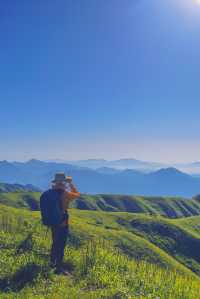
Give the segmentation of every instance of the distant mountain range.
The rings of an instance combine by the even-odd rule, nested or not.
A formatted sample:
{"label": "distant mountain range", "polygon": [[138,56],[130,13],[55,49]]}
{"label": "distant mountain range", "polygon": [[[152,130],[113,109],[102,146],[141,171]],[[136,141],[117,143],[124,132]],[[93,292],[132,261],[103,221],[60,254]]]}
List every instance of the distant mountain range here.
{"label": "distant mountain range", "polygon": [[110,168],[122,170],[127,169],[136,169],[144,171],[150,171],[158,169],[165,167],[168,167],[167,164],[162,163],[150,162],[142,161],[135,159],[129,158],[131,159],[122,159],[109,161],[104,159],[89,159],[87,160],[69,161],[56,160],[52,162],[62,163],[66,163],[82,167],[86,167],[91,169],[106,168]]}
{"label": "distant mountain range", "polygon": [[127,159],[111,160],[111,161],[103,159],[90,159],[86,160],[70,161],[58,160],[46,161],[48,162],[65,163],[82,167],[86,167],[92,169],[105,168],[109,168],[121,170],[130,169],[139,170],[146,173],[158,170],[162,168],[169,168],[171,167],[176,168],[181,171],[191,174],[199,175],[200,173],[200,162],[186,163],[170,163],[172,164],[154,162],[144,161],[139,160],[131,158]]}
{"label": "distant mountain range", "polygon": [[[49,187],[55,172],[64,171],[65,173],[73,176],[75,182],[82,193],[90,193],[92,194],[99,193],[126,194],[156,196],[177,196],[190,197],[200,193],[200,178],[196,177],[193,177],[174,168],[164,168],[151,172],[146,173],[141,171],[130,169],[117,169],[104,166],[94,169],[84,166],[68,164],[69,163],[46,162],[33,159],[27,162],[16,162],[0,161],[0,182],[9,183],[16,183],[25,185],[29,184],[45,189]],[[93,165],[95,163],[93,159]]]}

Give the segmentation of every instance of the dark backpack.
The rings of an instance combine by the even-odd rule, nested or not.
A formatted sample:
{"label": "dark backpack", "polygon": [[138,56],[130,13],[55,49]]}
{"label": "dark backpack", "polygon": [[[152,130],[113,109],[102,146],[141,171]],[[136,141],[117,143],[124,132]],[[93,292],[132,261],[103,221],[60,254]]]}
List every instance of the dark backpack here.
{"label": "dark backpack", "polygon": [[61,197],[63,193],[63,191],[62,190],[58,190],[50,189],[42,194],[40,198],[40,206],[42,221],[43,224],[47,226],[53,226],[61,224],[64,219],[64,214],[61,208]]}

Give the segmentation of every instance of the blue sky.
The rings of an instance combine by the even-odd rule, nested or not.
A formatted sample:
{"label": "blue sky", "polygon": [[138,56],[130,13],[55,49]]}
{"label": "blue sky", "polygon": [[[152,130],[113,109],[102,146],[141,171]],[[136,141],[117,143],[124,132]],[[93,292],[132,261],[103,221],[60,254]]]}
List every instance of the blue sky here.
{"label": "blue sky", "polygon": [[0,67],[0,99],[1,103],[0,120],[0,136],[1,140],[0,159],[22,160],[34,157],[40,159],[58,158],[63,159],[101,158],[111,159],[129,157],[148,160],[163,161],[190,161],[200,159],[200,120],[199,116],[200,104],[200,7],[197,0],[59,0],[29,1],[16,0],[12,1],[0,1]]}

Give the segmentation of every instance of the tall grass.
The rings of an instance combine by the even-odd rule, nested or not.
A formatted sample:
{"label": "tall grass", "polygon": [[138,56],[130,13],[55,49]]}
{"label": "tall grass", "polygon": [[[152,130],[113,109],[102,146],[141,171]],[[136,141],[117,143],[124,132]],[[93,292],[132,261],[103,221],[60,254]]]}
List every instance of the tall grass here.
{"label": "tall grass", "polygon": [[98,238],[89,240],[82,244],[77,235],[73,232],[65,251],[65,264],[71,274],[67,277],[63,277],[55,276],[48,264],[48,256],[50,244],[49,236],[46,237],[45,230],[34,218],[28,218],[22,214],[19,218],[8,215],[8,217],[0,217],[0,299],[30,299],[34,298],[43,299],[59,299],[63,298],[72,299],[100,299],[102,298],[109,299],[200,299],[200,280],[194,275],[185,275],[170,269],[161,269],[155,264],[150,264],[144,261],[138,261],[129,258],[121,253],[118,249],[114,248],[112,243]]}

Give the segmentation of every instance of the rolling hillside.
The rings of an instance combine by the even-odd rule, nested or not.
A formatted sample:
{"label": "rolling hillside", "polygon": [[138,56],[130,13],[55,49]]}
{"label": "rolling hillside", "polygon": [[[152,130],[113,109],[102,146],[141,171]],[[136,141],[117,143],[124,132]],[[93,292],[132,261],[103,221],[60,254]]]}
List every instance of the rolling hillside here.
{"label": "rolling hillside", "polygon": [[0,183],[0,193],[13,192],[23,192],[21,191],[30,192],[39,192],[40,190],[40,189],[30,184],[26,185],[14,184]]}
{"label": "rolling hillside", "polygon": [[195,216],[187,218],[182,218],[178,220],[176,220],[176,224],[179,225],[181,225],[179,226],[185,228],[189,231],[198,237],[200,237],[200,216]]}
{"label": "rolling hillside", "polygon": [[[70,273],[70,277],[56,277],[48,266],[48,253],[50,245],[50,236],[46,234],[46,229],[40,225],[39,212],[31,212],[25,209],[8,207],[0,204],[0,299],[53,298],[59,299],[64,298],[76,299],[80,298],[91,299],[130,299],[147,299],[151,298],[172,299],[195,299],[200,298],[199,284],[200,280],[193,272],[199,273],[199,264],[197,258],[197,252],[193,251],[189,257],[187,248],[181,249],[178,243],[174,243],[177,231],[180,235],[183,243],[187,241],[188,246],[195,247],[200,240],[186,229],[181,229],[175,224],[176,220],[167,220],[160,217],[155,219],[149,216],[125,213],[115,213],[95,211],[82,211],[74,209],[70,209],[71,221],[71,234],[65,254],[65,263]],[[160,234],[160,226],[164,227],[163,240]],[[156,232],[158,239],[152,239]],[[146,225],[149,229],[146,235]]]}
{"label": "rolling hillside", "polygon": [[[73,202],[71,206],[78,209],[83,210],[117,212],[142,213],[150,215],[160,215],[164,217],[173,218],[188,217],[193,216],[200,215],[200,200],[198,196],[192,199],[186,199],[178,197],[153,197],[131,196],[102,194],[100,195],[81,195],[77,200]],[[18,192],[12,192],[0,193],[0,203],[2,203],[13,207],[26,208],[32,210],[39,210],[39,204],[40,192],[16,191]]]}
{"label": "rolling hillside", "polygon": [[[197,198],[191,200],[187,200],[179,198],[158,198],[126,197],[107,195],[100,195],[95,197],[89,196],[85,196],[78,199],[73,206],[89,210],[82,211],[75,209],[71,209],[72,217],[72,222],[74,218],[85,223],[81,230],[86,235],[93,235],[94,230],[98,230],[98,235],[109,240],[117,240],[116,244],[125,251],[135,258],[145,256],[145,259],[152,261],[159,261],[157,254],[157,248],[186,266],[200,275],[198,247],[200,249],[199,236],[194,232],[194,228],[200,216],[194,217],[189,217],[193,212],[193,215],[200,214],[200,203]],[[38,211],[39,207],[39,201],[40,193],[14,192],[16,193],[2,193],[0,196],[0,203],[3,204],[1,210],[9,216],[9,212],[6,212],[6,206],[10,206],[17,207],[21,212],[21,208]],[[193,227],[191,224],[192,219],[196,220]],[[142,249],[148,247],[147,253]],[[87,230],[87,224],[92,226]],[[86,206],[79,206],[84,202]],[[171,221],[170,218],[179,218]],[[186,225],[190,222],[190,226]],[[139,245],[142,241],[143,245]]]}
{"label": "rolling hillside", "polygon": [[192,199],[186,199],[178,197],[149,197],[135,196],[113,195],[102,195],[104,194],[95,196],[89,195],[83,195],[73,203],[73,206],[79,209],[88,210],[96,210],[109,211],[120,212],[120,211],[136,213],[148,213],[154,215],[160,215],[171,218],[186,217],[191,216],[200,215],[200,200],[198,196]]}
{"label": "rolling hillside", "polygon": [[71,231],[65,255],[65,262],[71,274],[68,278],[56,277],[48,266],[48,254],[50,246],[50,236],[45,227],[40,224],[39,201],[40,193],[23,191],[0,193],[0,298],[11,299],[42,298],[68,298],[76,299],[80,298],[95,299],[103,298],[108,299],[125,299],[134,298],[147,299],[151,298],[172,299],[195,299],[200,298],[199,286],[200,282],[200,258],[199,254],[200,242],[199,224],[200,216],[186,217],[187,216],[200,214],[200,205],[199,196],[193,199],[152,197],[101,195],[94,196],[88,195],[83,195],[71,206],[79,209],[70,208],[70,223]]}
{"label": "rolling hillside", "polygon": [[13,207],[20,208],[24,208],[32,210],[39,210],[39,202],[40,194],[42,193],[36,192],[18,191],[14,192],[12,192],[0,193],[0,204],[2,204]]}

